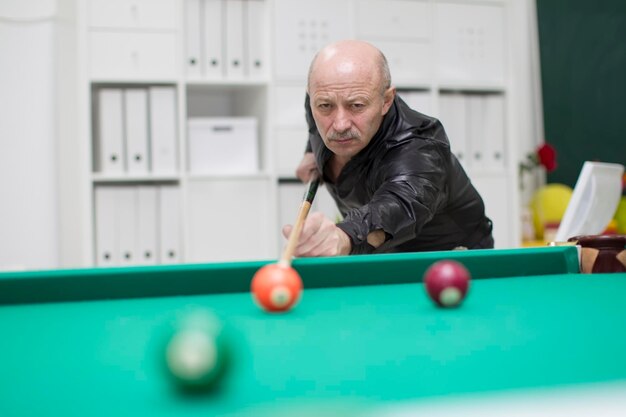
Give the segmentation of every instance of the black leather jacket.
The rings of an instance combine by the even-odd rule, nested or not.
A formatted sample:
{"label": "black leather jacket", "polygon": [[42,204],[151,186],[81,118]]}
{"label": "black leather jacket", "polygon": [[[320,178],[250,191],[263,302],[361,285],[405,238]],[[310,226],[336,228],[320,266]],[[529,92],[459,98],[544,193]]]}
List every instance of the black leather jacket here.
{"label": "black leather jacket", "polygon": [[[352,253],[411,252],[417,251],[448,250],[460,246],[471,248],[493,247],[490,221],[485,215],[485,209],[482,199],[451,150],[444,128],[438,120],[410,109],[397,95],[393,104],[384,118],[378,131],[367,146],[347,163],[333,185],[324,174],[325,184],[343,216],[338,226],[350,236],[352,243]],[[315,126],[307,96],[305,106],[309,132],[308,150],[314,152],[318,168],[322,171],[333,154],[325,145]],[[387,241],[376,249],[367,243],[367,236],[370,232],[381,228],[387,235]]]}

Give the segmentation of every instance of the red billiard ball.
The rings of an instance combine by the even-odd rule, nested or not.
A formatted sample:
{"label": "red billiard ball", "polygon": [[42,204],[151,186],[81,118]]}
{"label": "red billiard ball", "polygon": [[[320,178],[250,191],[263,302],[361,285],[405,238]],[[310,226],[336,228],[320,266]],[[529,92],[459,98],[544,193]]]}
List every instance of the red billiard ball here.
{"label": "red billiard ball", "polygon": [[443,260],[435,263],[428,268],[424,275],[424,282],[426,290],[431,299],[439,306],[444,307],[453,307],[459,305],[464,298],[468,290],[470,279],[470,273],[463,265],[458,262],[450,260]]}
{"label": "red billiard ball", "polygon": [[254,300],[265,310],[269,312],[281,312],[289,310],[296,305],[300,298],[303,286],[301,278],[298,274],[292,267],[279,264],[268,264],[257,271],[254,276],[251,283],[251,290]]}

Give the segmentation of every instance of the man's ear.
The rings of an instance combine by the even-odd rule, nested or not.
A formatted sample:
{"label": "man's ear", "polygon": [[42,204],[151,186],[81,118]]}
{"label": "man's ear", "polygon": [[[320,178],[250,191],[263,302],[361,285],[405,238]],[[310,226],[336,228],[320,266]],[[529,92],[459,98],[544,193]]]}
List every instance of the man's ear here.
{"label": "man's ear", "polygon": [[384,101],[382,111],[382,115],[385,115],[389,110],[394,100],[396,93],[396,89],[394,86],[390,86],[384,93],[383,97]]}

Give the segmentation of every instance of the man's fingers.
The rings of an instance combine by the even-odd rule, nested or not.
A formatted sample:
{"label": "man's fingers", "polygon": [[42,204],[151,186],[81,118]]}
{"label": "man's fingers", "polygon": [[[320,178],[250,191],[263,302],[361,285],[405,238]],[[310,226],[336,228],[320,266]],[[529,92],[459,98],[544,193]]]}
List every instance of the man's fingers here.
{"label": "man's fingers", "polygon": [[[338,234],[342,233],[331,220],[325,217],[323,213],[319,212],[309,214],[303,226],[298,242],[294,251],[294,256],[299,257],[324,256],[334,256],[340,254],[343,249],[341,238]],[[293,232],[293,225],[285,225],[281,231],[288,240]]]}
{"label": "man's fingers", "polygon": [[306,220],[303,227],[299,241],[300,243],[304,243],[308,241],[313,236],[318,233],[321,224],[324,218],[322,213],[316,212],[309,215]]}
{"label": "man's fingers", "polygon": [[300,242],[297,248],[298,256],[319,256],[325,251],[324,247],[327,247],[328,239],[332,238],[331,234],[333,230],[328,226],[332,223],[321,212],[315,212],[307,220]]}

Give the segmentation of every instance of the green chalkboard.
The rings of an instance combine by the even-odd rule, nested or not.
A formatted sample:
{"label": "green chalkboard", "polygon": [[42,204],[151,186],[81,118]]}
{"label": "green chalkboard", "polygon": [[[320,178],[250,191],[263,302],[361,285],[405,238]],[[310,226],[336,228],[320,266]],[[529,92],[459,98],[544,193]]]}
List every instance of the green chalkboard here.
{"label": "green chalkboard", "polygon": [[574,185],[584,161],[591,160],[626,164],[626,0],[537,0],[537,7],[545,132],[545,140],[554,145],[558,153],[558,168],[548,175],[548,181]]}

